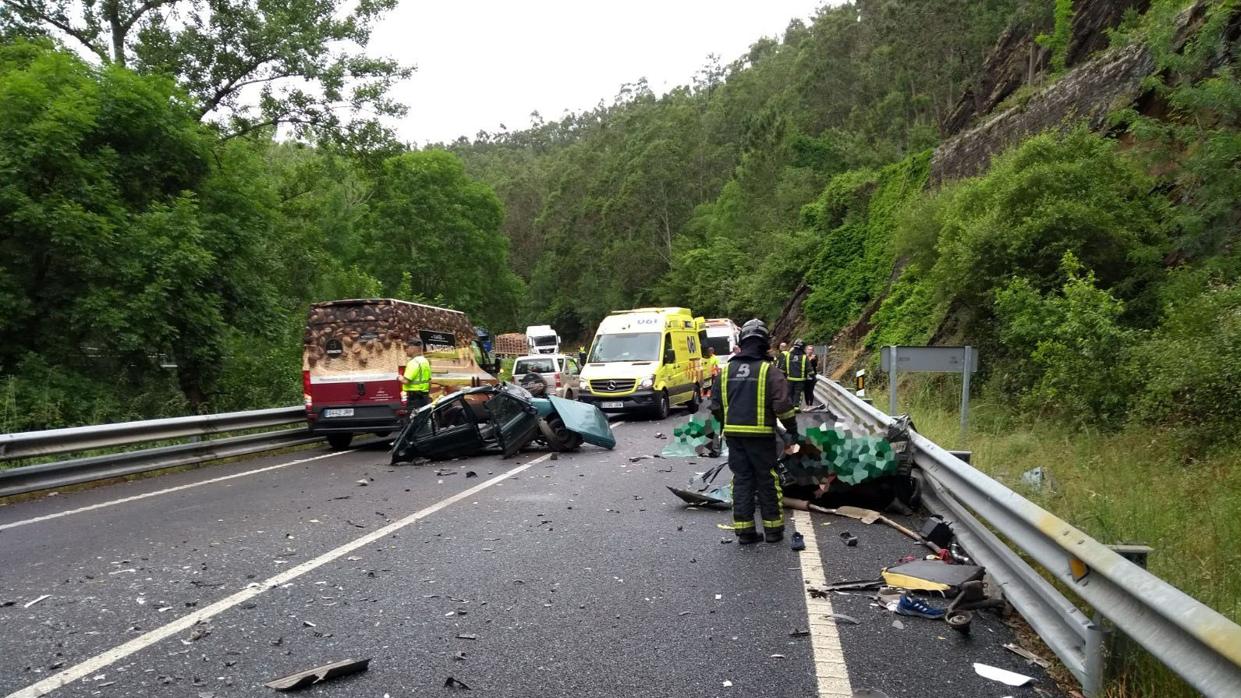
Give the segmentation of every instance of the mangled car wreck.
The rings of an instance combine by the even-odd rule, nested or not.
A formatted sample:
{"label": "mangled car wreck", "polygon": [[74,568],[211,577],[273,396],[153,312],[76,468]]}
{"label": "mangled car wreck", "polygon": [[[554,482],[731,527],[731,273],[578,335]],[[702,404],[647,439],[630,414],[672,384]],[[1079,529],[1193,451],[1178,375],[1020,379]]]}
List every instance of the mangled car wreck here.
{"label": "mangled car wreck", "polygon": [[536,398],[519,385],[506,384],[498,386],[487,386],[460,391],[420,409],[411,416],[395,441],[392,452],[392,463],[411,462],[417,459],[443,459],[497,452],[508,458],[535,442],[552,451],[570,451],[579,448],[584,442],[610,449],[617,443],[605,415],[594,406],[553,396]]}

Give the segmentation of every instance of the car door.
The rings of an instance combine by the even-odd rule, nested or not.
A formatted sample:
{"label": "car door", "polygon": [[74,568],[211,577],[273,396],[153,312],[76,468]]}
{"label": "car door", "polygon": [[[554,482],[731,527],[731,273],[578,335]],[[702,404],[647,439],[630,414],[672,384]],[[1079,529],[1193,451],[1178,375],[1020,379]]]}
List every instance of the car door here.
{"label": "car door", "polygon": [[539,417],[536,408],[527,400],[514,394],[507,389],[502,389],[486,404],[504,458],[515,454],[537,434]]}
{"label": "car door", "polygon": [[576,358],[568,357],[566,360],[565,382],[566,386],[566,395],[570,393],[575,399],[580,393],[580,367]]}
{"label": "car door", "polygon": [[429,421],[429,428],[420,429],[415,435],[419,455],[429,458],[441,458],[471,455],[482,450],[484,443],[470,407],[465,402],[464,393],[458,393],[440,401],[432,408]]}

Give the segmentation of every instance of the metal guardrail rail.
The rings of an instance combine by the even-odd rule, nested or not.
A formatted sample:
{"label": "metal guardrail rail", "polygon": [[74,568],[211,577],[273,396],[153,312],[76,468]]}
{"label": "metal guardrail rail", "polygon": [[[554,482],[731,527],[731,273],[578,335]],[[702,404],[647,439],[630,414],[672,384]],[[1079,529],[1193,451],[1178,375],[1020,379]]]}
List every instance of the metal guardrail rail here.
{"label": "metal guardrail rail", "polygon": [[[923,436],[911,432],[925,506],[951,523],[960,541],[1000,584],[1007,598],[1080,682],[1086,695],[1099,695],[1103,685],[1104,631],[1097,619],[1101,615],[1206,696],[1236,696],[1241,688],[1241,627],[1064,521],[962,461]],[[893,419],[834,381],[821,377],[815,393],[834,411],[861,426],[885,429]],[[1089,605],[1098,616],[1092,616],[1079,609],[1046,578],[1055,579]],[[1044,576],[992,531],[998,532],[1044,570]]]}
{"label": "metal guardrail rail", "polygon": [[[178,445],[141,449],[0,470],[0,497],[180,466],[311,443],[320,439],[303,427],[220,439],[201,440]],[[304,407],[291,407],[130,422],[0,435],[0,461],[137,445],[157,441],[203,437],[235,431],[258,429],[300,423],[305,419]]]}

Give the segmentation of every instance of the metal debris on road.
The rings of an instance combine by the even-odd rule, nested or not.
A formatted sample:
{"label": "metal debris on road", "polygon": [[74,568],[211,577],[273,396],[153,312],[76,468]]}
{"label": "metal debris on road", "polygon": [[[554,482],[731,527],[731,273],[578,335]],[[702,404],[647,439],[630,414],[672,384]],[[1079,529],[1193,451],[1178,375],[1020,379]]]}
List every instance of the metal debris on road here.
{"label": "metal debris on road", "polygon": [[1033,677],[1026,676],[996,667],[976,662],[973,665],[974,670],[979,676],[1011,686],[1018,687],[1028,684],[1034,681]]}
{"label": "metal debris on road", "polygon": [[368,486],[369,482],[365,479],[360,479],[356,481],[359,486]]}
{"label": "metal debris on road", "polygon": [[29,608],[45,600],[51,596],[46,594],[27,602],[28,603],[24,604],[24,608]]}
{"label": "metal debris on road", "polygon": [[1043,668],[1050,668],[1050,662],[1028,650],[1013,643],[1009,643],[1002,645],[1005,649],[1027,660],[1028,663],[1037,665]]}
{"label": "metal debris on road", "polygon": [[848,615],[840,613],[831,613],[830,617],[838,621],[843,621],[851,624],[858,625],[860,624],[860,621]]}
{"label": "metal debris on road", "polygon": [[457,661],[463,661],[467,659],[467,654],[463,651],[459,651],[454,655],[453,659]]}
{"label": "metal debris on road", "polygon": [[473,690],[467,684],[449,675],[444,683],[444,687],[447,688],[463,690]]}
{"label": "metal debris on road", "polygon": [[368,670],[370,658],[358,660],[350,659],[321,666],[289,675],[285,677],[268,682],[263,685],[278,691],[292,691],[337,678]]}
{"label": "metal debris on road", "polygon": [[780,654],[776,653],[778,654],[773,654],[769,655],[769,658],[778,659],[786,659],[786,656],[784,654]]}
{"label": "metal debris on road", "polygon": [[478,635],[471,633],[461,633],[456,636],[458,640],[459,639],[472,640],[478,640]]}
{"label": "metal debris on road", "polygon": [[840,534],[842,541],[847,547],[856,547],[858,540],[856,536],[851,533],[846,531]]}
{"label": "metal debris on road", "polygon": [[732,687],[733,683],[729,680],[726,680],[722,682],[723,687]]}
{"label": "metal debris on road", "polygon": [[810,630],[801,628],[797,628],[788,634],[791,637],[804,637],[810,635]]}

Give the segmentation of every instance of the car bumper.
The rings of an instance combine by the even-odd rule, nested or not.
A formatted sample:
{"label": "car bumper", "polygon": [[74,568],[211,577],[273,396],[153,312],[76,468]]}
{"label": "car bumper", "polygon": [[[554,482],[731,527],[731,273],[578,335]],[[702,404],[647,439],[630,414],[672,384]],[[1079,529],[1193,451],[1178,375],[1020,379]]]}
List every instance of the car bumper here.
{"label": "car bumper", "polygon": [[[594,394],[589,391],[584,391],[579,394],[577,399],[582,402],[593,405],[606,412],[619,412],[652,409],[656,406],[657,400],[655,391],[648,389],[641,389],[623,396],[614,396]],[[603,403],[610,403],[606,408]],[[617,402],[621,406],[614,406]]]}
{"label": "car bumper", "polygon": [[395,403],[390,405],[371,405],[355,407],[353,416],[345,417],[323,417],[324,410],[337,409],[344,406],[323,405],[314,407],[314,413],[308,416],[308,425],[311,432],[316,434],[396,431],[403,426],[407,415],[403,405]]}

